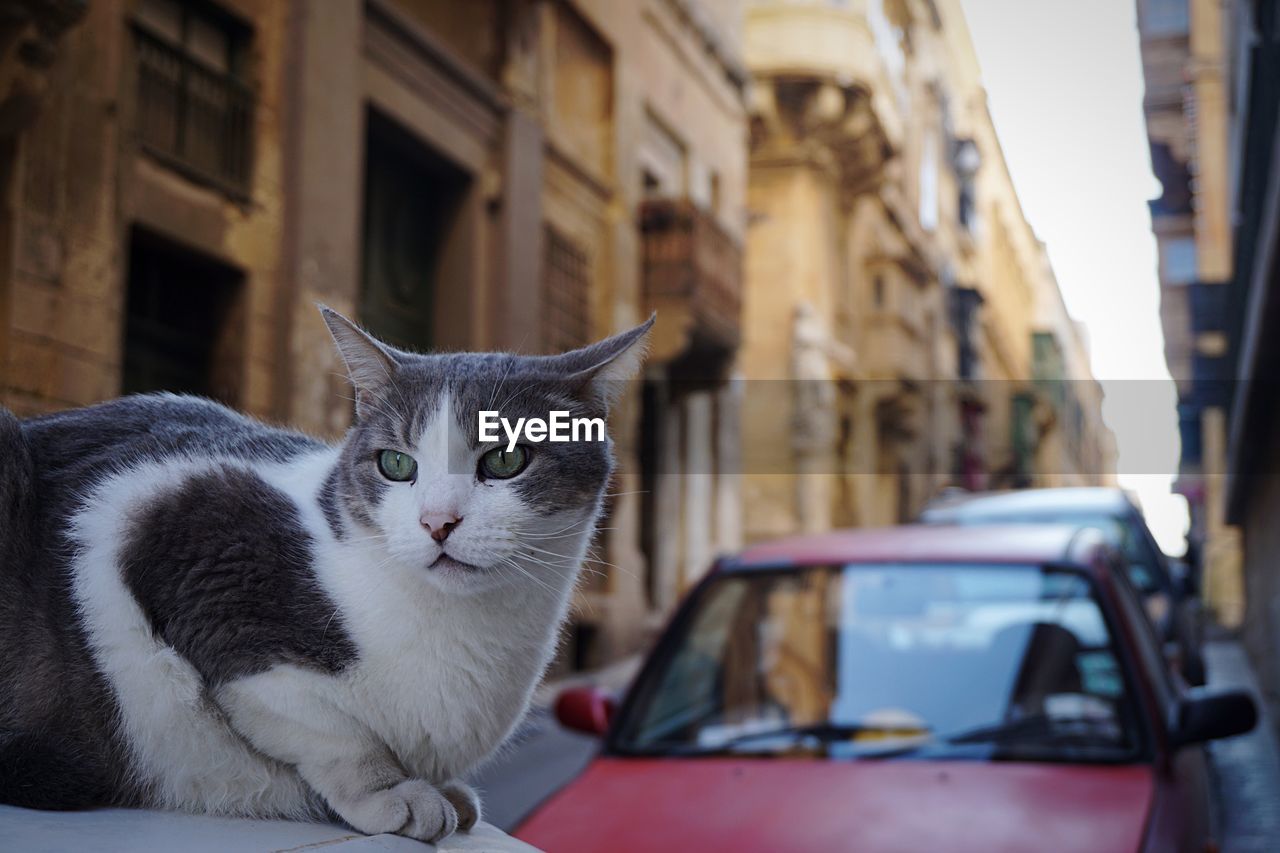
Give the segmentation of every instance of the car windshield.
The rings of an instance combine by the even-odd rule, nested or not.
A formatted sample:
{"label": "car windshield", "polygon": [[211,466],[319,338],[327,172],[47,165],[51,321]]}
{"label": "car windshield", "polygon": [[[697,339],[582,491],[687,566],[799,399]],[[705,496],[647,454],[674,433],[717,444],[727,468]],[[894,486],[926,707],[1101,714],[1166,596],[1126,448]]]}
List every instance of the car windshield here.
{"label": "car windshield", "polygon": [[1116,761],[1134,758],[1138,741],[1124,675],[1090,582],[1081,574],[1029,566],[853,565],[729,573],[706,584],[636,689],[610,746],[621,754],[769,754],[816,751],[834,757],[880,758],[903,755],[1041,760]]}
{"label": "car windshield", "polygon": [[961,524],[1024,523],[1060,523],[1095,528],[1102,532],[1107,542],[1123,554],[1127,562],[1129,579],[1144,597],[1163,592],[1160,569],[1155,563],[1153,555],[1148,552],[1144,538],[1134,530],[1124,518],[1106,514],[1038,511],[1034,512],[1022,512],[1007,510],[983,510],[974,508],[958,515],[956,521]]}

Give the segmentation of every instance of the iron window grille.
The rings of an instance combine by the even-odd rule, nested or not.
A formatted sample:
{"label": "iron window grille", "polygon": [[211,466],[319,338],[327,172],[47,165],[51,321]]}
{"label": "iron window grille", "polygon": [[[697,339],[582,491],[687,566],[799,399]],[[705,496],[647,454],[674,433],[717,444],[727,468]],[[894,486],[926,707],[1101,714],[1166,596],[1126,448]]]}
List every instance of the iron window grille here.
{"label": "iron window grille", "polygon": [[248,199],[252,170],[252,132],[256,100],[251,87],[240,77],[239,68],[248,37],[247,28],[205,6],[153,0],[153,5],[172,16],[172,26],[167,34],[156,32],[145,17],[133,22],[137,68],[137,105],[136,128],[141,145],[150,154],[192,178],[217,187],[238,200]]}

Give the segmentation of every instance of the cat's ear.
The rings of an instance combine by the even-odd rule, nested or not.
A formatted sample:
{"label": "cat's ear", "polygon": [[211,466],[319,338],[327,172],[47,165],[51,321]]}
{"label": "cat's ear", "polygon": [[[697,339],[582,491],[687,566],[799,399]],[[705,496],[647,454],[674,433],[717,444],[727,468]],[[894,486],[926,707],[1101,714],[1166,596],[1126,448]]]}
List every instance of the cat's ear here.
{"label": "cat's ear", "polygon": [[363,409],[381,396],[381,390],[391,382],[398,364],[394,351],[381,343],[344,316],[324,305],[319,305],[320,312],[333,338],[338,352],[346,366],[349,378],[356,392],[357,415],[361,415]]}
{"label": "cat's ear", "polygon": [[635,378],[642,365],[648,350],[648,338],[656,319],[656,313],[643,323],[631,329],[583,348],[569,352],[557,357],[572,383],[584,400],[600,406],[607,411],[619,400],[626,382]]}

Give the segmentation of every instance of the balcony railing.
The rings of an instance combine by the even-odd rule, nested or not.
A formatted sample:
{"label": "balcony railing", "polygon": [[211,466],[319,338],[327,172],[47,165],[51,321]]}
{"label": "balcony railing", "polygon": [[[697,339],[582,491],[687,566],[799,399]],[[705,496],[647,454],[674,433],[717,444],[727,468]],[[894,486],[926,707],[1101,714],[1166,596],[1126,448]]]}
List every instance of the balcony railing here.
{"label": "balcony railing", "polygon": [[248,196],[251,173],[251,146],[254,105],[252,89],[233,76],[212,69],[138,26],[135,31],[138,81],[137,130],[141,144],[154,155],[195,178],[214,185],[238,198]]}
{"label": "balcony railing", "polygon": [[640,226],[643,242],[643,278],[645,297],[649,309],[689,313],[694,334],[705,342],[727,350],[734,350],[739,343],[742,299],[742,252],[730,236],[714,221],[713,217],[687,200],[663,200],[643,202],[640,213]]}

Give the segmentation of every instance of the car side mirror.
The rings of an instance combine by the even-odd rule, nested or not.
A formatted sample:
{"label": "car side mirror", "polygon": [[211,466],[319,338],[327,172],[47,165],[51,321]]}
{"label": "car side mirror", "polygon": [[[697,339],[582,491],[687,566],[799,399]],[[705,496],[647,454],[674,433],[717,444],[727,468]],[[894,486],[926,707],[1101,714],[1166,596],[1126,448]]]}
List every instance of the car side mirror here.
{"label": "car side mirror", "polygon": [[617,701],[613,696],[598,688],[590,686],[581,686],[567,689],[558,695],[555,705],[555,715],[560,724],[568,729],[601,737],[606,733],[617,709]]}
{"label": "car side mirror", "polygon": [[1202,689],[1191,689],[1179,703],[1176,713],[1176,718],[1170,732],[1170,739],[1174,748],[1239,735],[1253,729],[1257,722],[1257,710],[1253,697],[1248,693],[1240,690],[1220,691],[1210,691]]}

